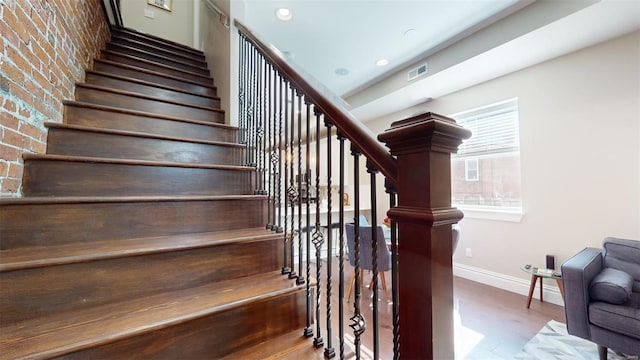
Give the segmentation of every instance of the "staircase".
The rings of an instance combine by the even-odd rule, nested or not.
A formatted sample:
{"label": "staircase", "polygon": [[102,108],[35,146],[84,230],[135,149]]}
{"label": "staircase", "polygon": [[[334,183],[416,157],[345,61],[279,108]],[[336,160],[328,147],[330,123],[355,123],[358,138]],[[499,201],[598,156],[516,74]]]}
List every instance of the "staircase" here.
{"label": "staircase", "polygon": [[[64,101],[64,124],[48,123],[47,154],[24,154],[23,198],[0,199],[0,359],[40,359],[49,358],[96,359],[151,358],[155,359],[274,358],[299,357],[315,353],[309,342],[301,339],[305,324],[306,288],[281,275],[283,235],[265,229],[267,197],[254,194],[256,176],[254,168],[243,166],[244,146],[237,143],[237,128],[222,124],[225,118],[202,52],[145,34],[123,29],[112,31],[112,39],[86,75],[86,82],[76,85],[76,101]],[[294,357],[292,350],[305,348]]]}

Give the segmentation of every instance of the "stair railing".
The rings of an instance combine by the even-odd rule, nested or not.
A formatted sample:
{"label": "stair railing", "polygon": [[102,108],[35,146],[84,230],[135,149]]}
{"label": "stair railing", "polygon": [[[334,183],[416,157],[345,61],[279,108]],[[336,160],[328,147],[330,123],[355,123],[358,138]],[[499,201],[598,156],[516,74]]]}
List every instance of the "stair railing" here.
{"label": "stair railing", "polygon": [[[256,168],[255,193],[268,196],[266,228],[283,234],[282,273],[306,288],[306,326],[303,331],[304,337],[313,338],[313,346],[324,349],[325,358],[349,358],[352,351],[357,359],[363,358],[363,337],[371,334],[370,348],[374,359],[381,359],[381,352],[408,359],[453,358],[453,291],[451,226],[462,218],[462,213],[451,206],[450,156],[470,133],[449,118],[430,113],[395,122],[377,138],[390,148],[390,153],[367,127],[350,114],[340,100],[284,59],[280,51],[262,40],[242,24],[235,20],[240,35],[239,110],[239,141],[246,145],[245,164]],[[377,173],[383,174],[391,208],[387,213],[391,220],[390,231],[392,297],[393,349],[381,349],[378,284],[380,277],[376,251],[378,242],[385,241],[372,231],[372,319],[367,319],[362,305],[363,291],[360,285],[360,218],[364,196],[370,196],[372,229],[378,226]],[[345,305],[345,222],[355,222],[354,303],[352,310]],[[353,164],[353,217],[345,219],[346,140],[349,144]],[[369,175],[370,194],[360,194],[360,158],[366,158],[366,170]],[[338,249],[337,266],[334,270],[333,247],[335,241]],[[338,141],[337,160],[332,145],[334,136]],[[354,335],[344,333],[348,325]],[[337,206],[338,220],[332,217]],[[337,170],[337,186],[332,183]],[[333,287],[338,284],[337,297]],[[335,270],[339,280],[333,279]]]}

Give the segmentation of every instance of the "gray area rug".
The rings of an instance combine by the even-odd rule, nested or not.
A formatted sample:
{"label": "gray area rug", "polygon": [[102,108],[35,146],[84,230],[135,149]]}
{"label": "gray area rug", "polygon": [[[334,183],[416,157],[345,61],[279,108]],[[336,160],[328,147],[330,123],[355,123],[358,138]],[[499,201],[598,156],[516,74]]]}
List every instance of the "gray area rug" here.
{"label": "gray area rug", "polygon": [[[597,345],[586,340],[568,334],[566,328],[565,324],[552,320],[538,332],[534,338],[527,343],[520,353],[515,356],[515,359],[539,360],[572,359],[589,359],[598,360]],[[625,356],[609,350],[608,355],[608,360],[638,360],[638,356]]]}

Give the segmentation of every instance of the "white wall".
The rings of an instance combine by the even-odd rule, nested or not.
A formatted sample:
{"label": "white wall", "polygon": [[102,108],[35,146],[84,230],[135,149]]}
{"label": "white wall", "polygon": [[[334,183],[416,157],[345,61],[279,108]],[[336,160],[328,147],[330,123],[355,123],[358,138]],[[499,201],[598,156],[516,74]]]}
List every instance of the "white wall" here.
{"label": "white wall", "polygon": [[[640,239],[640,32],[636,32],[434,100],[428,103],[367,123],[377,134],[387,128],[392,121],[426,110],[446,115],[514,97],[519,97],[522,177],[524,217],[521,222],[507,222],[466,218],[460,223],[462,236],[454,260],[460,270],[458,274],[518,292],[526,291],[529,277],[518,268],[525,264],[544,265],[545,254],[556,254],[560,263],[587,246],[598,247],[605,236]],[[465,248],[472,248],[473,258],[465,257]]]}
{"label": "white wall", "polygon": [[[231,30],[227,28],[220,22],[217,14],[209,9],[205,3],[207,1],[201,1],[200,10],[200,33],[201,47],[206,56],[207,62],[221,101],[221,109],[225,111],[225,123],[230,124],[230,97],[231,47]],[[216,6],[229,16],[231,3],[230,0],[213,0]]]}
{"label": "white wall", "polygon": [[[123,20],[125,27],[134,29],[142,32],[151,34],[186,45],[197,47],[193,42],[194,0],[171,0],[172,8],[170,12],[148,4],[146,0],[121,0],[121,11]],[[153,12],[153,18],[145,17],[145,10]]]}

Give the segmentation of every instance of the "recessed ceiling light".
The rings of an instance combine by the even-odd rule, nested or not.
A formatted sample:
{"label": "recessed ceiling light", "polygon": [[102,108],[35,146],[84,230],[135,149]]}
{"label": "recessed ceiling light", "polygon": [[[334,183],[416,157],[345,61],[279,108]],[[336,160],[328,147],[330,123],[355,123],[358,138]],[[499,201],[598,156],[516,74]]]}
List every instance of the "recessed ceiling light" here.
{"label": "recessed ceiling light", "polygon": [[276,12],[276,17],[281,20],[284,21],[288,21],[292,19],[293,15],[293,14],[290,9],[286,8],[279,8]]}
{"label": "recessed ceiling light", "polygon": [[385,66],[389,64],[389,61],[387,59],[383,58],[382,58],[378,60],[377,60],[375,64],[378,66]]}
{"label": "recessed ceiling light", "polygon": [[340,68],[335,70],[335,73],[340,76],[345,76],[349,74],[349,70],[348,70],[344,68]]}

